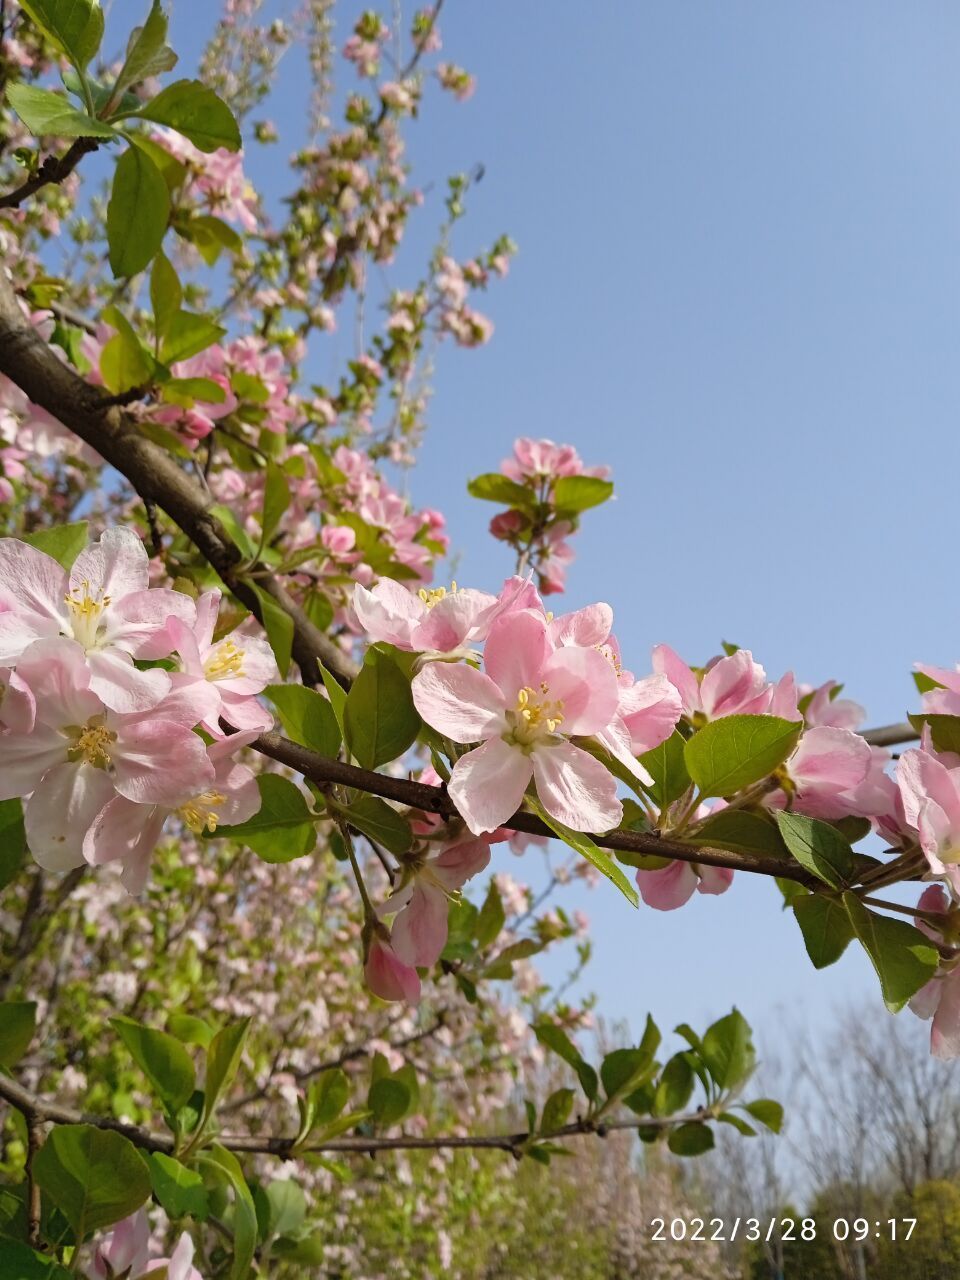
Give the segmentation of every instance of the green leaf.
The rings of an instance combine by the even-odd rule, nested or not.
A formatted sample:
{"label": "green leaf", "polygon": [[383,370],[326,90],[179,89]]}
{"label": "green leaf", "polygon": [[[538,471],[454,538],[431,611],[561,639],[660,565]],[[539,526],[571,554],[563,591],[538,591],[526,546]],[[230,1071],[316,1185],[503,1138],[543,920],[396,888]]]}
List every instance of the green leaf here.
{"label": "green leaf", "polygon": [[791,904],[801,931],[807,952],[815,968],[822,969],[837,961],[843,953],[855,934],[845,908],[840,902],[815,894],[805,894],[796,898]]}
{"label": "green leaf", "polygon": [[226,330],[207,316],[180,309],[169,319],[160,349],[160,359],[164,364],[171,365],[190,358],[205,350],[225,336]]}
{"label": "green leaf", "polygon": [[328,757],[336,757],[341,743],[341,732],[331,702],[314,690],[303,685],[269,685],[264,692],[276,708],[287,736],[297,743]]}
{"label": "green leaf", "polygon": [[636,890],[610,856],[593,841],[587,834],[571,830],[548,814],[539,801],[527,796],[526,801],[537,813],[545,824],[566,844],[584,857],[613,883],[634,907],[639,906],[639,897]]}
{"label": "green leaf", "polygon": [[37,1006],[35,1002],[13,1002],[7,1001],[0,1003],[0,1067],[10,1068],[14,1066],[28,1049],[35,1031]]}
{"label": "green leaf", "polygon": [[374,1081],[368,1093],[368,1105],[373,1115],[374,1123],[380,1128],[386,1128],[399,1122],[408,1112],[411,1101],[410,1091],[405,1084],[393,1077],[387,1076]]}
{"label": "green leaf", "polygon": [[263,513],[261,519],[262,541],[266,545],[278,527],[283,516],[290,504],[290,495],[287,477],[281,468],[272,461],[268,461],[266,469]]}
{"label": "green leaf", "polygon": [[353,826],[362,833],[394,854],[400,854],[409,850],[413,842],[413,836],[409,821],[379,797],[369,794],[361,794],[348,805],[341,805],[329,798],[327,806],[339,813]]}
{"label": "green leaf", "polygon": [[162,174],[153,161],[141,148],[131,145],[121,156],[116,166],[107,214],[107,232],[110,265],[115,277],[128,278],[136,275],[145,268],[160,249],[169,222],[170,202],[167,186]]}
{"label": "green leaf", "polygon": [[750,1027],[738,1010],[734,1009],[731,1013],[712,1024],[704,1034],[701,1044],[701,1055],[717,1086],[722,1089],[731,1089],[742,1083],[755,1068],[755,1053],[751,1038]]}
{"label": "green leaf", "polygon": [[190,377],[186,378],[171,378],[162,384],[160,392],[164,402],[175,404],[185,408],[191,408],[198,400],[208,403],[221,404],[225,402],[226,394],[223,388],[211,379],[200,377]]}
{"label": "green leaf", "polygon": [[703,796],[728,796],[767,777],[790,755],[800,736],[802,724],[767,715],[732,715],[707,723],[685,743],[684,752],[687,769]]}
{"label": "green leaf", "polygon": [[20,0],[20,7],[68,59],[80,70],[84,70],[97,52],[102,40],[104,25],[103,13],[97,0]]}
{"label": "green leaf", "polygon": [[3,1269],[0,1273],[9,1280],[71,1280],[71,1273],[50,1256],[36,1251],[21,1242],[11,1239],[4,1235],[0,1235],[0,1259]]}
{"label": "green leaf", "polygon": [[195,1171],[186,1167],[179,1160],[160,1152],[149,1154],[148,1161],[153,1193],[168,1216],[175,1219],[188,1215],[203,1222],[209,1214],[209,1197],[200,1175]]}
{"label": "green leaf", "polygon": [[573,1043],[561,1028],[550,1022],[541,1022],[534,1025],[533,1029],[538,1040],[557,1055],[575,1070],[586,1097],[592,1102],[596,1100],[598,1093],[598,1077],[596,1071],[583,1059]]}
{"label": "green leaf", "polygon": [[478,915],[475,927],[475,936],[479,947],[484,948],[490,945],[499,935],[504,925],[506,917],[501,896],[495,880],[491,878],[483,905]]}
{"label": "green leaf", "polygon": [[23,535],[21,540],[32,547],[52,557],[66,570],[70,569],[80,552],[88,545],[88,521],[79,521]]}
{"label": "green leaf", "polygon": [[574,1101],[574,1090],[567,1088],[560,1088],[551,1093],[544,1105],[539,1131],[543,1133],[551,1133],[562,1128],[567,1122],[571,1113]]}
{"label": "green leaf", "polygon": [[830,824],[796,813],[781,811],[775,817],[788,849],[799,863],[833,888],[839,888],[853,879],[856,867],[853,851],[840,833]]}
{"label": "green leaf", "polygon": [[[211,215],[200,215],[192,217],[188,222],[178,224],[177,229],[182,237],[194,244],[208,266],[214,265],[224,250],[234,254],[240,253],[243,247],[242,237],[231,227],[221,219]],[[239,399],[255,399],[251,396],[242,396],[238,390]],[[237,379],[237,373],[232,378]]]}
{"label": "green leaf", "polygon": [[631,1092],[640,1086],[653,1068],[653,1053],[642,1048],[624,1048],[613,1050],[604,1057],[600,1070],[601,1079],[608,1099]]}
{"label": "green leaf", "polygon": [[314,821],[302,792],[292,781],[277,774],[264,773],[257,776],[257,784],[261,798],[261,810],[245,823],[217,828],[216,836],[238,840],[254,851],[262,860],[272,863],[285,863],[310,853],[316,845],[316,832]]}
{"label": "green leaf", "polygon": [[780,1133],[783,1120],[783,1106],[778,1102],[771,1099],[759,1099],[744,1105],[743,1109],[756,1120],[775,1133]]}
{"label": "green leaf", "polygon": [[787,862],[789,855],[776,825],[770,818],[738,809],[723,809],[707,818],[685,839],[686,843],[732,851],[782,858]]}
{"label": "green leaf", "polygon": [[318,661],[318,665],[321,677],[339,726],[342,735],[344,731],[345,719],[345,710],[347,694],[345,690],[331,673]]}
{"label": "green leaf", "polygon": [[212,504],[209,508],[209,514],[215,517],[220,523],[234,544],[247,560],[254,561],[256,554],[256,548],[235,514],[231,509],[222,504]]}
{"label": "green leaf", "polygon": [[726,1123],[735,1129],[744,1136],[757,1136],[757,1131],[752,1126],[741,1117],[731,1112],[723,1112],[718,1115],[717,1119],[722,1122]]}
{"label": "green leaf", "polygon": [[111,93],[111,102],[119,102],[126,90],[141,83],[146,79],[171,71],[178,61],[177,54],[166,44],[168,20],[160,5],[159,0],[154,0],[150,12],[144,25],[133,30],[128,42],[126,58]]}
{"label": "green leaf", "polygon": [[249,1028],[250,1018],[244,1017],[224,1027],[214,1036],[207,1054],[203,1112],[201,1118],[201,1130],[207,1130],[214,1116],[217,1105],[232,1083],[239,1067]]}
{"label": "green leaf", "polygon": [[114,1017],[110,1021],[134,1059],[146,1075],[164,1106],[171,1113],[176,1113],[192,1095],[195,1085],[195,1074],[193,1064],[180,1041],[165,1032],[149,1028],[127,1017]]}
{"label": "green leaf", "polygon": [[210,89],[199,81],[181,80],[167,87],[136,112],[139,117],[171,127],[183,135],[203,152],[210,153],[222,148],[235,152],[241,148],[241,137],[237,123],[228,106]]}
{"label": "green leaf", "polygon": [[271,1237],[296,1235],[305,1220],[307,1209],[306,1199],[303,1191],[297,1183],[289,1179],[270,1181],[265,1192],[269,1207],[269,1220],[268,1233]]}
{"label": "green leaf", "polygon": [[920,733],[925,723],[929,728],[934,746],[938,751],[960,753],[960,717],[943,714],[923,714],[909,716],[911,724]]}
{"label": "green leaf", "polygon": [[583,475],[562,477],[557,480],[553,488],[553,504],[559,513],[575,515],[605,502],[612,496],[614,487],[612,482],[600,478]]}
{"label": "green leaf", "polygon": [[341,1068],[333,1068],[325,1071],[311,1083],[308,1089],[308,1103],[312,1110],[312,1127],[326,1127],[340,1116],[349,1098],[350,1090],[348,1078]]}
{"label": "green leaf", "polygon": [[173,319],[181,309],[183,292],[177,273],[167,257],[161,252],[155,256],[151,273],[150,288],[150,295],[154,318],[154,325],[157,336],[162,339],[166,334]]}
{"label": "green leaf", "polygon": [[663,808],[679,799],[686,791],[691,782],[684,756],[685,738],[675,730],[672,735],[657,747],[638,757],[653,779],[653,785],[644,787],[659,808]]}
{"label": "green leaf", "polygon": [[469,481],[467,487],[468,493],[475,498],[497,502],[511,508],[525,509],[535,504],[535,497],[531,490],[498,473],[486,473]]}
{"label": "green leaf", "polygon": [[209,1170],[229,1184],[234,1191],[234,1208],[232,1218],[233,1260],[228,1274],[231,1280],[247,1280],[256,1249],[258,1237],[257,1217],[252,1195],[244,1177],[242,1169],[234,1154],[217,1143],[201,1152],[200,1161]]}
{"label": "green leaf", "polygon": [[701,1122],[696,1121],[686,1123],[670,1131],[667,1141],[668,1149],[677,1156],[697,1156],[705,1153],[713,1148],[715,1144],[714,1135],[709,1126]]}
{"label": "green leaf", "polygon": [[290,665],[294,632],[294,625],[291,616],[268,593],[258,586],[250,584],[260,604],[263,626],[277,662],[280,675],[286,678]]}
{"label": "green leaf", "polygon": [[350,751],[362,767],[374,769],[401,756],[414,743],[422,723],[413,703],[409,682],[390,657],[375,649],[371,649],[347,696],[344,715],[345,738]]}
{"label": "green leaf", "polygon": [[167,1020],[167,1026],[170,1033],[175,1036],[184,1044],[196,1045],[205,1049],[209,1047],[215,1031],[207,1022],[200,1018],[192,1015],[180,1013],[171,1013]]}
{"label": "green leaf", "polygon": [[19,82],[7,86],[6,95],[8,101],[27,128],[37,136],[78,137],[88,137],[104,139],[114,139],[118,136],[114,129],[84,112],[72,107],[66,98],[59,94]]}
{"label": "green leaf", "polygon": [[84,1124],[58,1126],[53,1129],[34,1159],[34,1175],[42,1191],[63,1213],[79,1240],[132,1214],[148,1199],[151,1193],[151,1183],[147,1163],[135,1146],[119,1133]]}
{"label": "green leaf", "polygon": [[692,1093],[694,1084],[694,1075],[687,1052],[682,1052],[675,1055],[666,1063],[656,1087],[653,1114],[659,1116],[669,1116],[683,1109],[688,1103]]}
{"label": "green leaf", "polygon": [[22,805],[19,799],[0,801],[0,891],[16,878],[24,863],[27,848],[22,811]]}
{"label": "green leaf", "polygon": [[853,930],[866,951],[878,975],[885,1005],[892,1012],[898,1012],[916,992],[932,978],[938,967],[938,952],[918,929],[904,921],[896,920],[868,911],[853,892],[845,892],[843,899]]}

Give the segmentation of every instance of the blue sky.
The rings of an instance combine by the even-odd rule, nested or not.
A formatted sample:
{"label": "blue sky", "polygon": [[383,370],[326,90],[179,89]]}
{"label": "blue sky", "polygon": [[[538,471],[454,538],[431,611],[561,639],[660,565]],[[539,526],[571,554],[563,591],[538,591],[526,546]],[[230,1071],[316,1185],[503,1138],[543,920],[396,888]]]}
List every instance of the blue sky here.
{"label": "blue sky", "polygon": [[[574,442],[588,462],[613,465],[618,498],[584,520],[566,603],[610,600],[627,661],[641,674],[652,644],[664,639],[694,662],[709,658],[724,637],[751,648],[773,676],[791,667],[806,681],[841,678],[877,724],[900,718],[912,702],[911,663],[960,659],[955,570],[960,213],[956,71],[960,49],[960,9],[950,3],[807,0],[806,4],[598,3],[449,0],[442,22],[445,54],[479,76],[476,97],[459,107],[433,96],[412,131],[411,154],[421,185],[435,184],[394,280],[428,252],[446,175],[481,162],[487,167],[454,246],[465,256],[507,230],[521,245],[513,272],[488,298],[496,336],[483,352],[441,351],[428,445],[410,485],[415,499],[446,511],[463,581],[491,588],[512,566],[485,531],[492,508],[465,498],[466,476],[495,468],[517,434]],[[761,1030],[779,1006],[817,1010],[860,997],[884,1017],[873,974],[860,954],[816,975],[773,884],[740,876],[724,898],[697,899],[678,913],[634,912],[610,889],[583,896],[594,923],[596,958],[588,978],[604,1013],[639,1026],[648,1007],[664,1023],[707,1020],[736,1003]],[[263,113],[295,131],[302,116],[303,62],[293,53],[285,67],[282,91]],[[174,0],[175,28],[186,65],[197,37],[194,8]],[[287,141],[262,170],[261,189],[278,192]],[[320,378],[349,350],[345,333],[316,357]],[[338,43],[348,35],[350,3],[338,9]]]}

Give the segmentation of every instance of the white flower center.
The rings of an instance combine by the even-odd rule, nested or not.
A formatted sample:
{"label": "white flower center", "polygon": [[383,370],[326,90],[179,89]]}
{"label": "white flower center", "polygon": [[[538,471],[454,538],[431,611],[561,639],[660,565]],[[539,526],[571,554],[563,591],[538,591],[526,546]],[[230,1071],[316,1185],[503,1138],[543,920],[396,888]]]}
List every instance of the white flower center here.
{"label": "white flower center", "polygon": [[177,809],[178,814],[188,828],[199,836],[205,828],[212,834],[216,831],[220,820],[216,807],[222,805],[227,798],[224,794],[212,790],[201,793]]}
{"label": "white flower center", "polygon": [[226,638],[218,643],[210,652],[204,662],[203,667],[206,678],[211,681],[243,677],[243,652],[232,639]]}
{"label": "white flower center", "polygon": [[68,760],[79,763],[87,763],[97,768],[108,769],[111,763],[110,748],[112,743],[116,741],[117,735],[105,726],[100,717],[95,717],[82,726],[67,731],[73,743],[68,749]]}
{"label": "white flower center", "polygon": [[547,736],[555,734],[563,720],[564,703],[560,700],[549,700],[549,687],[542,681],[538,691],[526,686],[519,691],[515,710],[507,711],[507,719],[511,729],[510,740],[520,746],[528,746]]}
{"label": "white flower center", "polygon": [[84,579],[79,588],[64,598],[70,616],[72,636],[84,649],[91,649],[96,646],[103,613],[111,602],[111,598],[100,590],[95,595],[91,594],[90,583]]}

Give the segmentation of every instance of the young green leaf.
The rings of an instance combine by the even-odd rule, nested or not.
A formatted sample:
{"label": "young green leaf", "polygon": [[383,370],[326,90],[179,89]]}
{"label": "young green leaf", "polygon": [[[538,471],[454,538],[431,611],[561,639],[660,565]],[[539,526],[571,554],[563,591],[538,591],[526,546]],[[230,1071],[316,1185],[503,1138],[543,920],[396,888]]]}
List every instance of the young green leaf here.
{"label": "young green leaf", "polygon": [[107,232],[110,265],[114,276],[128,279],[143,270],[160,249],[170,216],[170,201],[167,186],[162,174],[153,161],[139,146],[131,145],[121,156],[116,166],[107,214]]}
{"label": "young green leaf", "polygon": [[854,877],[856,866],[854,855],[848,843],[836,829],[828,823],[796,813],[781,811],[776,816],[783,839],[790,852],[799,863],[833,888],[840,888]]}
{"label": "young green leaf", "polygon": [[869,911],[853,892],[845,892],[843,899],[853,930],[866,951],[878,975],[885,1005],[892,1012],[898,1012],[916,992],[932,978],[938,967],[939,954],[923,933],[908,923]]}
{"label": "young green leaf", "polygon": [[181,80],[165,88],[154,98],[137,110],[135,114],[144,119],[170,127],[184,136],[203,152],[210,153],[222,148],[235,152],[241,148],[241,138],[238,125],[230,109],[217,94],[199,81]]}
{"label": "young green leaf", "polygon": [[79,521],[21,535],[21,539],[29,545],[55,559],[64,569],[69,570],[78,555],[88,543],[88,521]]}
{"label": "young green leaf", "polygon": [[330,799],[328,805],[362,833],[394,854],[406,853],[414,841],[409,821],[378,796],[362,793],[348,805],[341,805]]}
{"label": "young green leaf", "polygon": [[720,1089],[731,1089],[742,1083],[753,1071],[755,1064],[755,1053],[751,1038],[750,1027],[738,1010],[734,1009],[731,1013],[720,1019],[709,1027],[702,1038],[701,1055],[713,1079]]}
{"label": "young green leaf", "polygon": [[476,498],[501,503],[507,507],[524,509],[533,506],[535,499],[531,490],[498,473],[486,473],[469,481],[467,488],[469,494]]}
{"label": "young green leaf", "polygon": [[262,542],[266,545],[278,527],[280,522],[290,503],[290,493],[287,478],[282,469],[274,462],[268,461],[266,468],[263,511],[261,520]]}
{"label": "young green leaf", "polygon": [[304,685],[270,685],[264,692],[276,708],[285,732],[290,739],[327,757],[336,757],[341,741],[341,733],[331,701]]}
{"label": "young green leaf", "polygon": [[838,901],[816,894],[804,894],[795,898],[791,904],[803,937],[805,948],[815,968],[822,969],[837,961],[843,953],[855,934],[845,907]]}
{"label": "young green leaf", "polygon": [[756,1120],[775,1133],[779,1133],[782,1127],[783,1117],[783,1106],[778,1102],[771,1099],[759,1099],[743,1105],[743,1109]]}
{"label": "young green leaf", "polygon": [[177,273],[167,257],[160,251],[154,259],[150,283],[150,295],[154,318],[154,327],[158,338],[162,340],[165,336],[173,319],[179,311],[182,303],[183,292]]}
{"label": "young green leaf", "polygon": [[235,839],[250,848],[264,861],[272,863],[287,862],[306,855],[312,851],[316,843],[315,823],[302,792],[292,781],[277,774],[258,774],[257,783],[261,798],[261,809],[247,822],[233,826],[220,827],[215,834],[219,838]]}
{"label": "young green leaf", "polygon": [[294,631],[294,625],[291,616],[265,590],[254,584],[250,584],[259,601],[264,629],[275,656],[281,677],[286,678],[291,660]]}
{"label": "young green leaf", "polygon": [[65,1216],[79,1241],[96,1231],[129,1216],[144,1204],[151,1194],[151,1181],[145,1159],[130,1141],[117,1132],[83,1124],[55,1126],[34,1158],[33,1173],[41,1189]]}
{"label": "young green leaf", "polygon": [[671,1130],[667,1140],[668,1149],[675,1155],[687,1157],[701,1155],[712,1149],[715,1144],[714,1134],[708,1125],[698,1121],[691,1121]]}
{"label": "young green leaf", "polygon": [[683,1109],[689,1101],[694,1087],[694,1074],[689,1059],[689,1054],[685,1051],[673,1056],[665,1065],[656,1087],[653,1114],[659,1116],[669,1116]]}
{"label": "young green leaf", "polygon": [[547,1134],[552,1133],[561,1128],[567,1123],[573,1106],[575,1096],[573,1090],[568,1088],[560,1088],[551,1093],[545,1102],[539,1128],[539,1132]]}
{"label": "young green leaf", "polygon": [[234,1194],[232,1221],[232,1236],[233,1256],[228,1275],[230,1280],[247,1280],[256,1249],[258,1238],[258,1228],[256,1212],[252,1196],[238,1161],[232,1152],[215,1143],[201,1153],[200,1162],[212,1175],[230,1186]]}
{"label": "young green leaf", "polygon": [[562,477],[556,481],[553,490],[553,504],[559,513],[574,515],[601,504],[612,496],[614,487],[612,482],[596,477],[581,475]]}
{"label": "young green leaf", "polygon": [[685,738],[675,730],[672,735],[657,747],[643,754],[639,760],[653,779],[653,784],[644,788],[659,807],[664,807],[678,800],[691,784],[684,757]]}
{"label": "young green leaf", "polygon": [[145,80],[172,70],[178,61],[177,54],[166,44],[168,20],[158,0],[153,0],[152,7],[144,25],[134,29],[128,42],[126,57],[111,93],[111,103],[119,103],[126,90],[139,84]]}
{"label": "young green leaf", "polygon": [[98,0],[20,0],[20,7],[68,59],[75,66],[81,71],[85,69],[99,49],[103,37],[104,19]]}
{"label": "young green leaf", "polygon": [[0,1067],[7,1068],[14,1066],[28,1049],[35,1030],[37,1006],[35,1002],[8,1001],[0,1003]]}
{"label": "young green leaf", "polygon": [[148,1161],[153,1193],[168,1216],[175,1219],[187,1215],[203,1222],[209,1214],[209,1197],[200,1175],[176,1159],[161,1152],[149,1154]]}
{"label": "young green leaf", "polygon": [[592,1102],[596,1100],[598,1093],[598,1077],[596,1071],[584,1060],[575,1046],[564,1031],[553,1023],[541,1022],[534,1025],[533,1029],[538,1040],[557,1055],[575,1070],[586,1097]]}
{"label": "young green leaf", "polygon": [[413,703],[409,682],[396,665],[387,655],[372,648],[346,699],[344,718],[345,737],[349,749],[362,767],[374,769],[401,756],[416,739],[421,723]]}
{"label": "young green leaf", "polygon": [[506,918],[501,896],[495,879],[491,878],[486,896],[475,925],[475,935],[478,946],[484,948],[490,945],[500,934]]}
{"label": "young green leaf", "polygon": [[527,803],[533,808],[548,827],[566,844],[584,857],[613,883],[634,907],[639,907],[639,898],[637,891],[606,851],[602,849],[585,833],[574,831],[552,817],[537,800],[527,797]]}
{"label": "young green leaf", "polygon": [[206,1132],[214,1116],[217,1105],[231,1085],[239,1067],[249,1028],[250,1018],[244,1017],[222,1028],[214,1037],[207,1052],[206,1074],[204,1084],[204,1102],[200,1128]]}
{"label": "young green leaf", "polygon": [[160,359],[164,364],[171,365],[190,358],[205,350],[225,336],[226,330],[207,316],[180,309],[168,319],[160,349]]}
{"label": "young green leaf", "polygon": [[165,1032],[149,1028],[127,1017],[114,1017],[110,1021],[134,1059],[148,1078],[167,1111],[174,1114],[188,1101],[195,1087],[195,1074],[193,1064],[180,1041]]}
{"label": "young green leaf", "polygon": [[21,802],[18,798],[0,802],[0,891],[16,878],[23,865],[27,849]]}
{"label": "young green leaf", "polygon": [[707,723],[685,743],[684,752],[687,769],[703,796],[728,796],[767,777],[790,755],[800,736],[802,722],[795,722],[768,715],[732,715]]}
{"label": "young green leaf", "polygon": [[6,90],[7,100],[21,120],[31,132],[40,137],[49,136],[79,138],[115,139],[119,136],[110,126],[75,108],[63,96],[34,86],[18,82],[9,85]]}

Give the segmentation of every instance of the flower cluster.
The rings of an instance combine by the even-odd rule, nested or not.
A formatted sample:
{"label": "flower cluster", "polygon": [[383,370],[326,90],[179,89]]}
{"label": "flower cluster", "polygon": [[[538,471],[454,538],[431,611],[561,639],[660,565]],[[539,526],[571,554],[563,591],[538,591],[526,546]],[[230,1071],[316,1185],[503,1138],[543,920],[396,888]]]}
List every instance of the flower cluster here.
{"label": "flower cluster", "polygon": [[182,1233],[170,1257],[153,1256],[150,1247],[150,1227],[146,1212],[141,1209],[135,1214],[117,1223],[95,1251],[91,1266],[86,1273],[90,1280],[111,1280],[115,1277],[126,1277],[130,1280],[148,1280],[148,1276],[161,1275],[167,1280],[204,1280],[193,1264],[194,1248],[192,1239],[186,1232]]}
{"label": "flower cluster", "polygon": [[29,847],[38,864],[55,871],[119,860],[127,890],[138,893],[146,882],[151,854],[168,819],[174,816],[197,833],[248,819],[259,809],[259,793],[251,770],[236,760],[236,753],[272,723],[256,696],[278,674],[267,641],[241,628],[215,639],[219,592],[211,591],[196,600],[181,592],[148,586],[149,566],[146,550],[132,531],[114,528],[79,553],[69,572],[46,553],[16,539],[0,539],[0,799],[25,798],[24,820]]}

